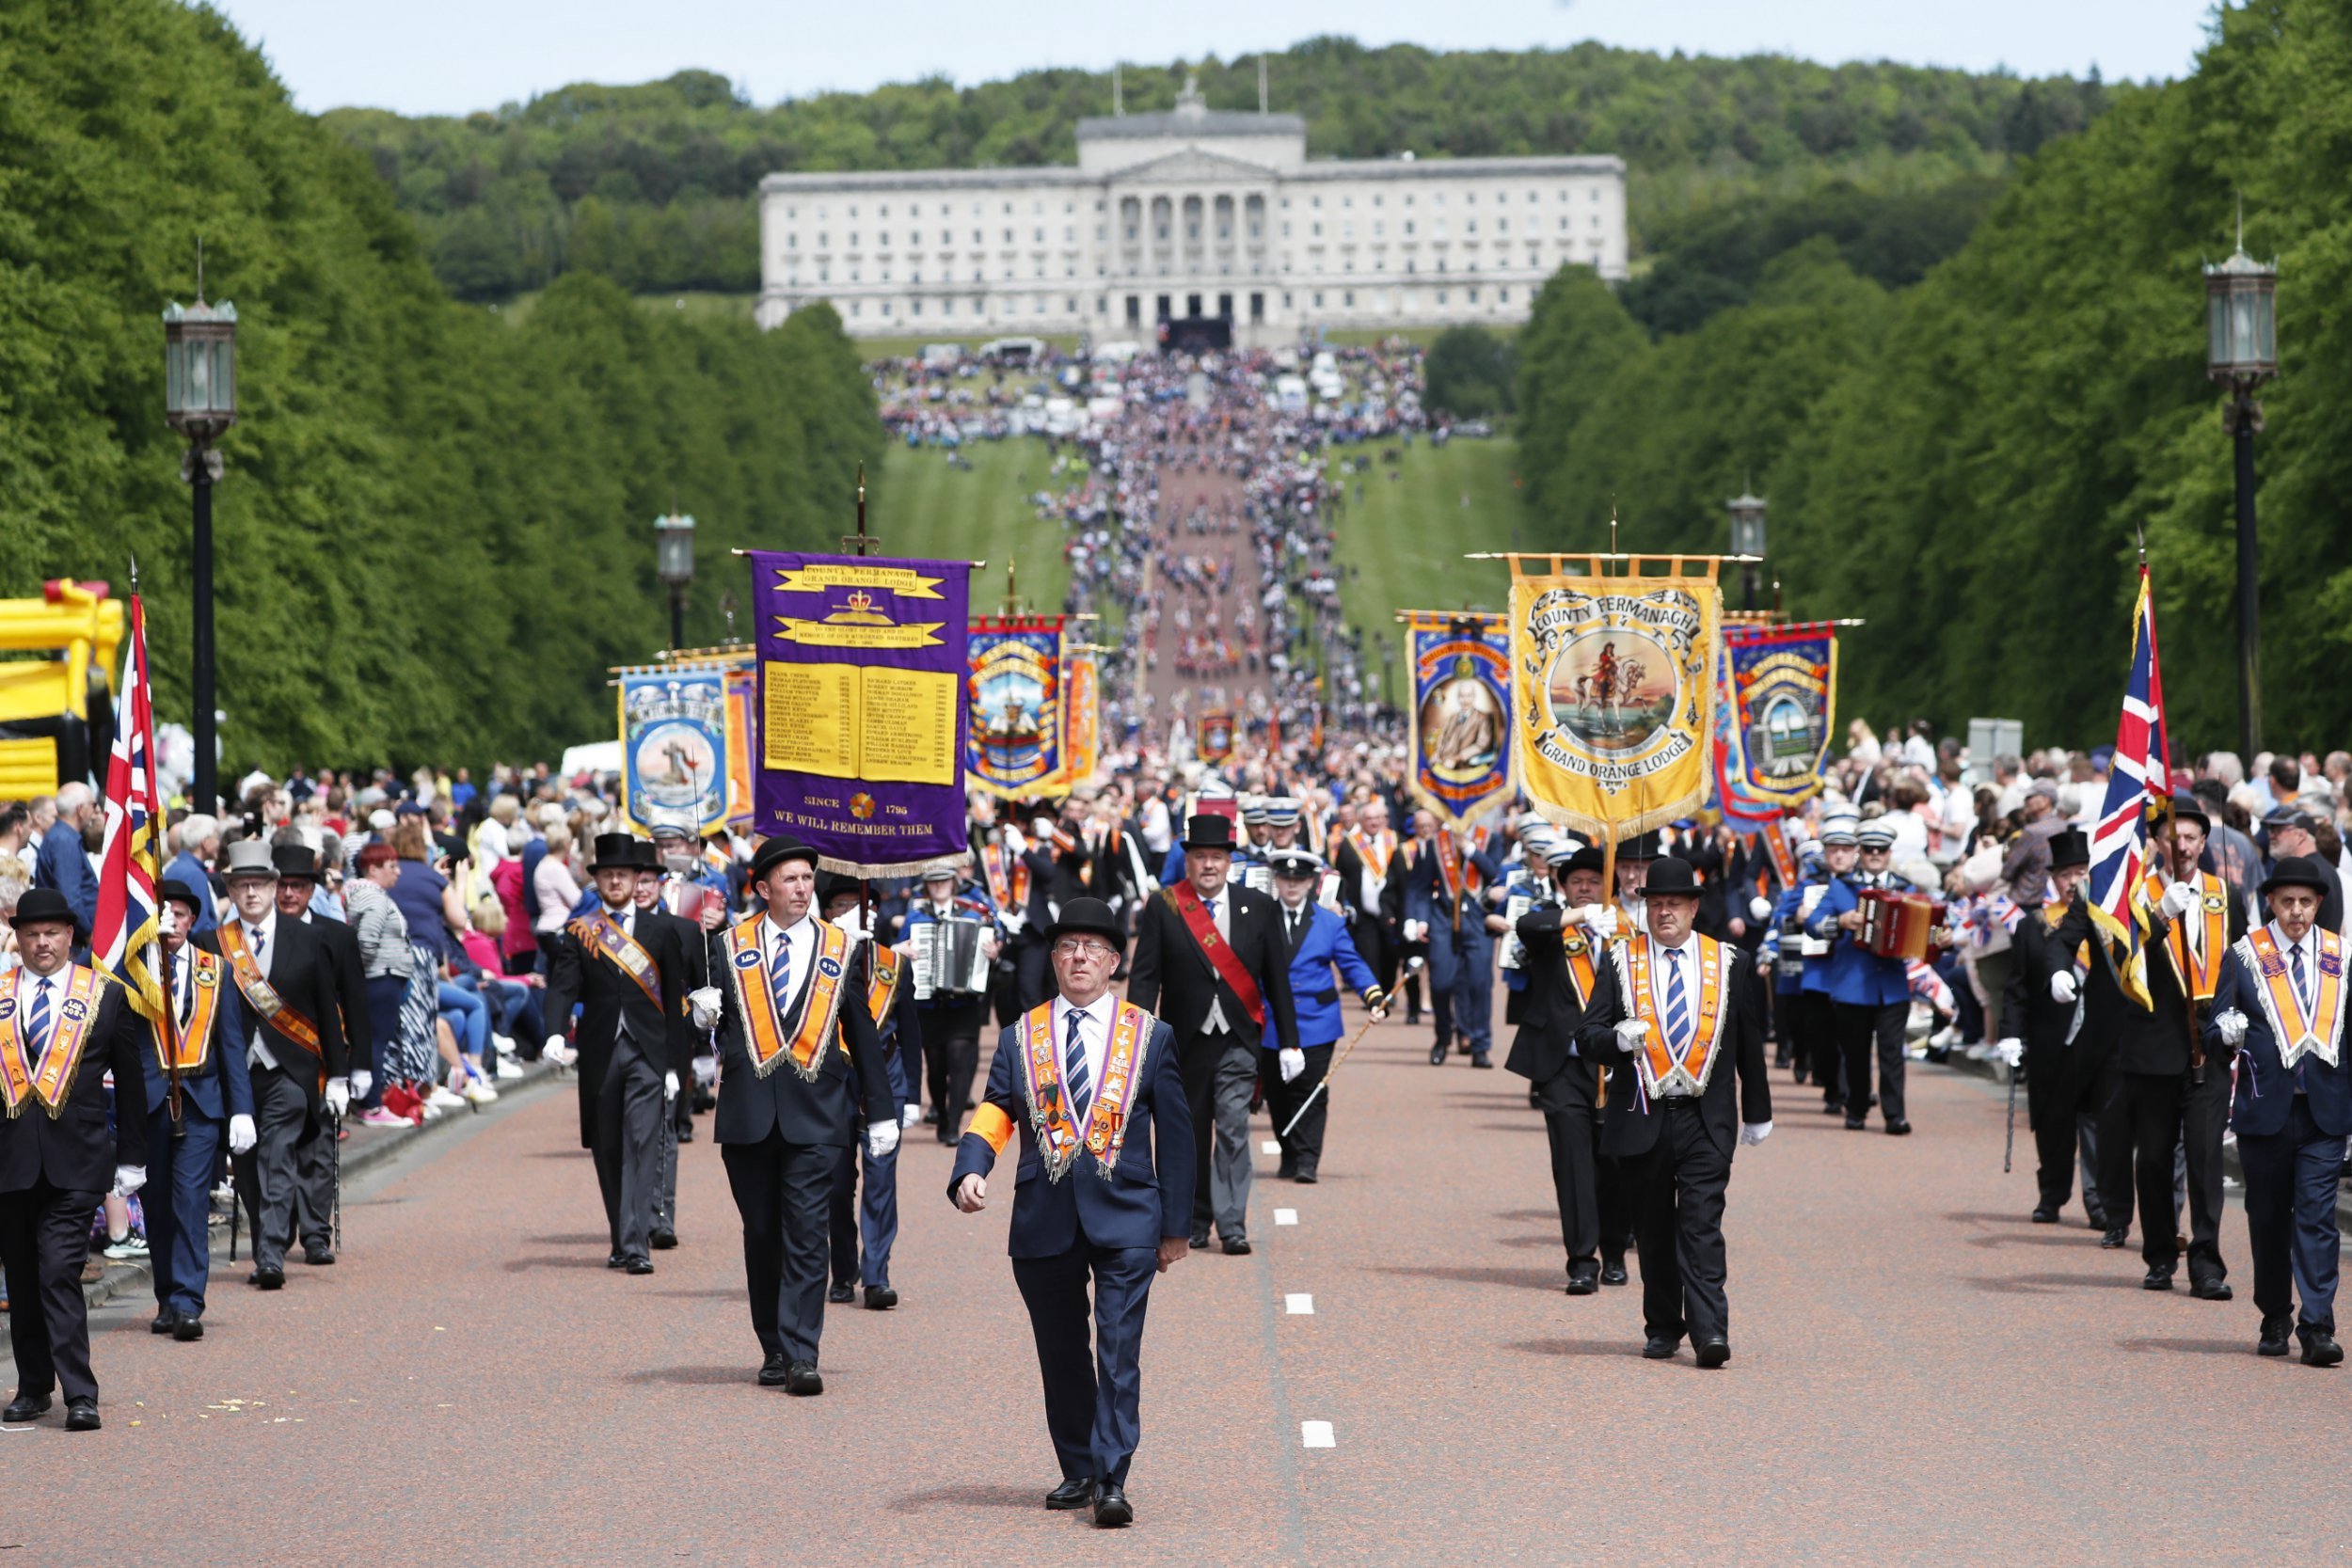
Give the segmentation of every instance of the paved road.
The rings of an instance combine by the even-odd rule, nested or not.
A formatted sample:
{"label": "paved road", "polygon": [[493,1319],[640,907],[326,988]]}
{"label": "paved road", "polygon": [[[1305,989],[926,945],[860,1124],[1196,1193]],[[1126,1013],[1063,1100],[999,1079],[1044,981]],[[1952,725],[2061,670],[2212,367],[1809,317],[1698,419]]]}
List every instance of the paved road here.
{"label": "paved road", "polygon": [[[1250,1259],[1195,1254],[1158,1284],[1146,1343],[1145,1438],[1131,1481],[1139,1525],[1114,1543],[1037,1505],[1054,1478],[1025,1324],[1003,1255],[1005,1211],[959,1217],[943,1199],[948,1151],[928,1139],[907,1147],[897,1312],[834,1309],[824,1346],[825,1397],[805,1402],[756,1387],[731,1208],[713,1145],[685,1150],[683,1245],[643,1280],[607,1273],[593,1180],[564,1091],[507,1106],[367,1180],[347,1203],[345,1260],[267,1297],[223,1285],[200,1345],[153,1338],[134,1308],[102,1313],[96,1352],[108,1429],[0,1432],[0,1546],[9,1562],[965,1562],[1097,1552],[1132,1563],[1447,1563],[1472,1560],[2111,1562],[2341,1555],[2352,1510],[2338,1474],[2352,1427],[2352,1376],[2254,1358],[2241,1218],[2225,1234],[2241,1300],[2218,1306],[2138,1291],[2136,1255],[2100,1252],[2088,1229],[2029,1226],[2029,1176],[2000,1176],[2001,1096],[1981,1082],[1915,1069],[1913,1139],[1846,1132],[1802,1091],[1784,1096],[1777,1135],[1740,1157],[1730,1200],[1733,1363],[1720,1373],[1640,1361],[1636,1291],[1566,1299],[1537,1119],[1508,1074],[1427,1066],[1418,1030],[1377,1027],[1341,1077],[1323,1184],[1258,1186]],[[1302,1447],[1304,1421],[1330,1422],[1334,1447]]]}

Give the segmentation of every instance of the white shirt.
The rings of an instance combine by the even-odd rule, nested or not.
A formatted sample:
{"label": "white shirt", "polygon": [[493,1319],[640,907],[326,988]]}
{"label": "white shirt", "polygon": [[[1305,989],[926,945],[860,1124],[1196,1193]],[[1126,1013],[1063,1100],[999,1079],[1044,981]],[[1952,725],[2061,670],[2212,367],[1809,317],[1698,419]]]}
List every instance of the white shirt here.
{"label": "white shirt", "polygon": [[22,1026],[26,1032],[22,1037],[28,1052],[34,1044],[29,1033],[39,996],[46,995],[46,1033],[39,1043],[43,1049],[54,1036],[61,1019],[61,1008],[65,996],[65,988],[60,982],[66,974],[66,966],[45,975],[35,975],[27,967],[18,988],[19,1015]]}
{"label": "white shirt", "polygon": [[1107,990],[1084,1008],[1076,1007],[1058,995],[1053,1003],[1053,1026],[1057,1057],[1066,1082],[1068,1077],[1068,1040],[1071,1017],[1074,1014],[1080,1019],[1079,1037],[1086,1054],[1088,1104],[1090,1109],[1094,1096],[1100,1093],[1115,1002]]}
{"label": "white shirt", "polygon": [[2319,985],[2319,956],[2318,928],[2315,923],[2306,933],[2300,942],[2290,942],[2274,920],[2270,927],[2292,988],[2296,975],[2294,954],[2299,951],[2302,956],[2302,986],[2296,989],[2297,1001],[2303,1014],[2299,1020],[2283,1021],[2292,1026],[2314,1024],[2311,1016]]}
{"label": "white shirt", "polygon": [[[257,969],[265,979],[274,965],[278,934],[278,914],[274,903],[261,922],[248,922],[240,911],[230,917],[242,928],[248,950],[253,953]],[[249,1044],[249,1059],[274,1069],[279,1066],[265,1041],[258,1014]]]}
{"label": "white shirt", "polygon": [[[1217,934],[1231,945],[1230,914],[1232,889],[1230,882],[1216,896],[1202,900],[1210,911]],[[1207,1034],[1224,1034],[1233,1032],[1222,1012],[1221,992],[1213,992],[1211,1010],[1201,1028]]]}

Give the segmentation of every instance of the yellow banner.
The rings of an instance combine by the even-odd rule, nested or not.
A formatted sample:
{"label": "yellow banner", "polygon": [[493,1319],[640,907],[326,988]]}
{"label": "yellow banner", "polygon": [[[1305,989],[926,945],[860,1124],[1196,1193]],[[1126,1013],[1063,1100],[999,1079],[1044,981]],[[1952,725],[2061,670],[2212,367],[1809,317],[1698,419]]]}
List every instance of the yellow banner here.
{"label": "yellow banner", "polygon": [[1519,781],[1541,816],[1566,830],[1594,837],[1628,838],[1696,812],[1705,795],[1709,773],[1721,601],[1711,558],[1661,558],[1631,564],[1667,567],[1668,576],[1604,576],[1605,561],[1586,559],[1583,573],[1563,572],[1560,558],[1541,558],[1555,567],[1550,575],[1524,573],[1515,558],[1510,619],[1515,693],[1513,733]]}

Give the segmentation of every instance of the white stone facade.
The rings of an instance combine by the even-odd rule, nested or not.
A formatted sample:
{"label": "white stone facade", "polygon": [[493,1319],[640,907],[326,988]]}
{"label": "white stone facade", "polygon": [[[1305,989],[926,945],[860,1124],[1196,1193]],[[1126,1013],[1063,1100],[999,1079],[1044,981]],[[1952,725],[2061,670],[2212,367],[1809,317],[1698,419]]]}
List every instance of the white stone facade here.
{"label": "white stone facade", "polygon": [[1080,120],[1076,166],[900,172],[775,174],[761,182],[762,325],[773,327],[803,305],[830,300],[851,335],[906,337],[1090,333],[1096,341],[1150,340],[1160,318],[1226,315],[1245,346],[1292,341],[1302,330],[1521,323],[1540,284],[1562,265],[1589,265],[1613,281],[1628,276],[1625,165],[1615,156],[1308,161],[1299,116],[1207,111],[1189,87],[1174,112]]}

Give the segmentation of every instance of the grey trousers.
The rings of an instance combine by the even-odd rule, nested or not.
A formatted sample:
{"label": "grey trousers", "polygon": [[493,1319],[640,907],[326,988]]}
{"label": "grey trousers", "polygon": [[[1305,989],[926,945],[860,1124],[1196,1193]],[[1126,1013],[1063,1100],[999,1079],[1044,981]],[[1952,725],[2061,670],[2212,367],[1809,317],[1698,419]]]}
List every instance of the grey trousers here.
{"label": "grey trousers", "polygon": [[[655,1208],[652,1229],[676,1233],[676,1185],[679,1147],[676,1117],[671,1114],[676,1101],[665,1103],[661,1125],[660,1158],[660,1190]],[[692,1091],[682,1084],[677,1101],[684,1101]]]}
{"label": "grey trousers", "polygon": [[661,1189],[663,1136],[667,1120],[661,1070],[642,1053],[634,1041],[617,1041],[598,1095],[595,1162],[614,1250],[628,1257],[646,1258]]}
{"label": "grey trousers", "polygon": [[255,1062],[250,1072],[258,1138],[247,1165],[258,1206],[254,1214],[253,1258],[257,1267],[282,1268],[286,1249],[299,1233],[308,1253],[328,1248],[337,1162],[333,1135],[322,1112],[314,1111],[302,1085],[289,1072]]}
{"label": "grey trousers", "polygon": [[1250,1107],[1263,1053],[1256,1040],[1235,1037],[1217,1059],[1213,1079],[1215,1133],[1209,1186],[1212,1211],[1218,1235],[1227,1240],[1247,1238],[1247,1213],[1254,1172],[1254,1159],[1250,1146]]}

